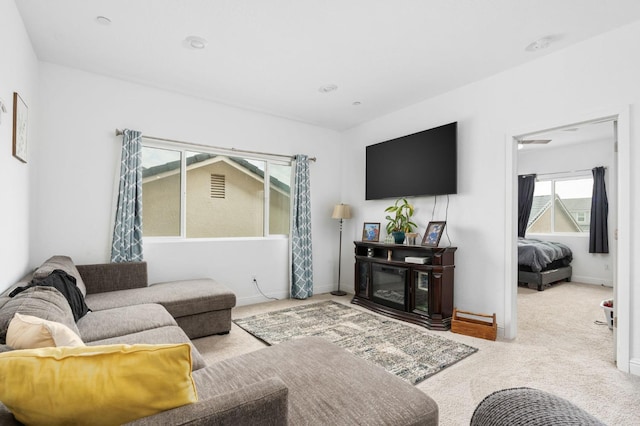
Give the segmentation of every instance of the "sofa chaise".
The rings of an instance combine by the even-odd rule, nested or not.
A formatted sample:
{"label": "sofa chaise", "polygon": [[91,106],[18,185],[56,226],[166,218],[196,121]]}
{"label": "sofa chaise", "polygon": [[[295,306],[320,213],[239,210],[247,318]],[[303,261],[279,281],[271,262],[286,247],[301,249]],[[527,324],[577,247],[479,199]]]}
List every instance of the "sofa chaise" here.
{"label": "sofa chaise", "polygon": [[[323,424],[434,425],[438,423],[438,407],[434,400],[408,383],[322,339],[316,338],[299,339],[223,361],[208,366],[190,339],[215,334],[228,333],[231,327],[231,309],[235,304],[235,295],[224,286],[210,279],[187,280],[148,285],[145,262],[112,264],[74,265],[69,257],[55,256],[0,296],[0,352],[13,350],[5,342],[7,327],[16,312],[62,323],[72,329],[87,346],[126,344],[189,344],[191,348],[192,375],[199,401],[132,421],[132,425],[182,424],[197,425],[221,424],[238,425]],[[32,279],[42,277],[57,269],[62,269],[77,278],[76,284],[91,311],[76,322],[65,298],[54,289],[37,286],[26,290],[13,298],[7,296],[12,289],[28,284]],[[0,404],[0,425],[19,425],[5,405]]]}

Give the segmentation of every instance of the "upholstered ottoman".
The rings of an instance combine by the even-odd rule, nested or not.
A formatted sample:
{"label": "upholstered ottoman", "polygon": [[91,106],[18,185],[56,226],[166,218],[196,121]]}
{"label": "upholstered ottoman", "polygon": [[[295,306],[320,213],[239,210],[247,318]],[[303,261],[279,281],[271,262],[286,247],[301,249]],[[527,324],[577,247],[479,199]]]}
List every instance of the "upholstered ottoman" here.
{"label": "upholstered ottoman", "polygon": [[516,425],[539,426],[555,426],[560,425],[601,426],[605,424],[585,411],[564,399],[540,390],[522,387],[500,390],[489,395],[476,407],[471,420],[471,426],[511,426]]}

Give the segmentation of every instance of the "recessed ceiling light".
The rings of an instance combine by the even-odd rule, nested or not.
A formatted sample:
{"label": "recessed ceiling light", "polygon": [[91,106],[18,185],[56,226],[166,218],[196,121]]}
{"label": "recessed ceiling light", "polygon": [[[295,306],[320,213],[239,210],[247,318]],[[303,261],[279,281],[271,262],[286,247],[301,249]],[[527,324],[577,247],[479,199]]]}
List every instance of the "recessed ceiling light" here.
{"label": "recessed ceiling light", "polygon": [[359,101],[355,101],[351,104],[354,106],[358,106],[361,105],[361,102]]}
{"label": "recessed ceiling light", "polygon": [[560,35],[550,35],[548,36],[542,37],[536,40],[525,47],[525,50],[529,52],[534,52],[545,49],[552,43],[558,41],[563,37]]}
{"label": "recessed ceiling light", "polygon": [[533,52],[544,49],[548,47],[550,43],[549,39],[545,37],[543,37],[533,42],[526,46],[525,50],[529,52]]}
{"label": "recessed ceiling light", "polygon": [[104,16],[97,16],[96,18],[96,22],[100,23],[99,24],[107,26],[111,24],[111,20],[108,18]]}
{"label": "recessed ceiling light", "polygon": [[338,89],[338,86],[334,84],[328,84],[330,85],[325,85],[320,87],[318,90],[322,93],[329,93],[334,91]]}
{"label": "recessed ceiling light", "polygon": [[201,37],[197,36],[189,36],[185,38],[184,43],[187,48],[198,50],[202,50],[203,49],[207,46],[208,42],[207,40]]}

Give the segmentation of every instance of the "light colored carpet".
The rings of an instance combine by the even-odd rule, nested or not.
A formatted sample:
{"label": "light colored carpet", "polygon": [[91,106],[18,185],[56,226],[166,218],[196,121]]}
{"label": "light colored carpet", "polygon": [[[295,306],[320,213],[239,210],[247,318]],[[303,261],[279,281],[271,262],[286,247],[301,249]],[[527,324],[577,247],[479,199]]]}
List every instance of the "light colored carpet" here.
{"label": "light colored carpet", "polygon": [[362,311],[343,304],[331,301],[317,303],[289,308],[234,320],[236,324],[253,335],[271,345],[306,336],[320,337],[337,345],[360,357],[378,365],[412,384],[416,384],[474,353],[477,349],[468,345],[411,327],[389,318]]}
{"label": "light colored carpet", "polygon": [[[447,332],[432,331],[428,332],[476,347],[478,352],[420,383],[416,387],[430,395],[439,404],[441,425],[468,425],[474,409],[483,398],[494,391],[506,388],[526,386],[543,390],[567,399],[610,425],[640,425],[640,378],[616,370],[612,332],[604,325],[597,325],[594,321],[605,321],[604,312],[599,306],[601,300],[612,297],[612,288],[574,283],[560,283],[541,292],[524,288],[518,289],[518,338],[513,341],[490,341]],[[193,341],[208,363],[264,348],[265,344],[232,323],[231,333],[224,336],[211,336]],[[363,308],[350,304],[350,296],[339,297],[324,293],[303,301],[283,300],[238,307],[233,310],[234,319],[325,300],[333,300],[369,312]]]}

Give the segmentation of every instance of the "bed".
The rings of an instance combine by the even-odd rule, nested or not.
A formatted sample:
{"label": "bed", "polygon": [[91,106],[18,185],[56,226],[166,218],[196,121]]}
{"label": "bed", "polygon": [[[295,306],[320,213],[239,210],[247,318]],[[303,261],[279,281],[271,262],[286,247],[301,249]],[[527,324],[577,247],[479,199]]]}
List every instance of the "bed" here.
{"label": "bed", "polygon": [[560,243],[535,239],[518,237],[518,284],[526,285],[530,288],[535,288],[539,291],[544,290],[545,286],[562,280],[571,281],[572,269],[571,265],[572,257],[572,252],[570,248],[564,244]]}

